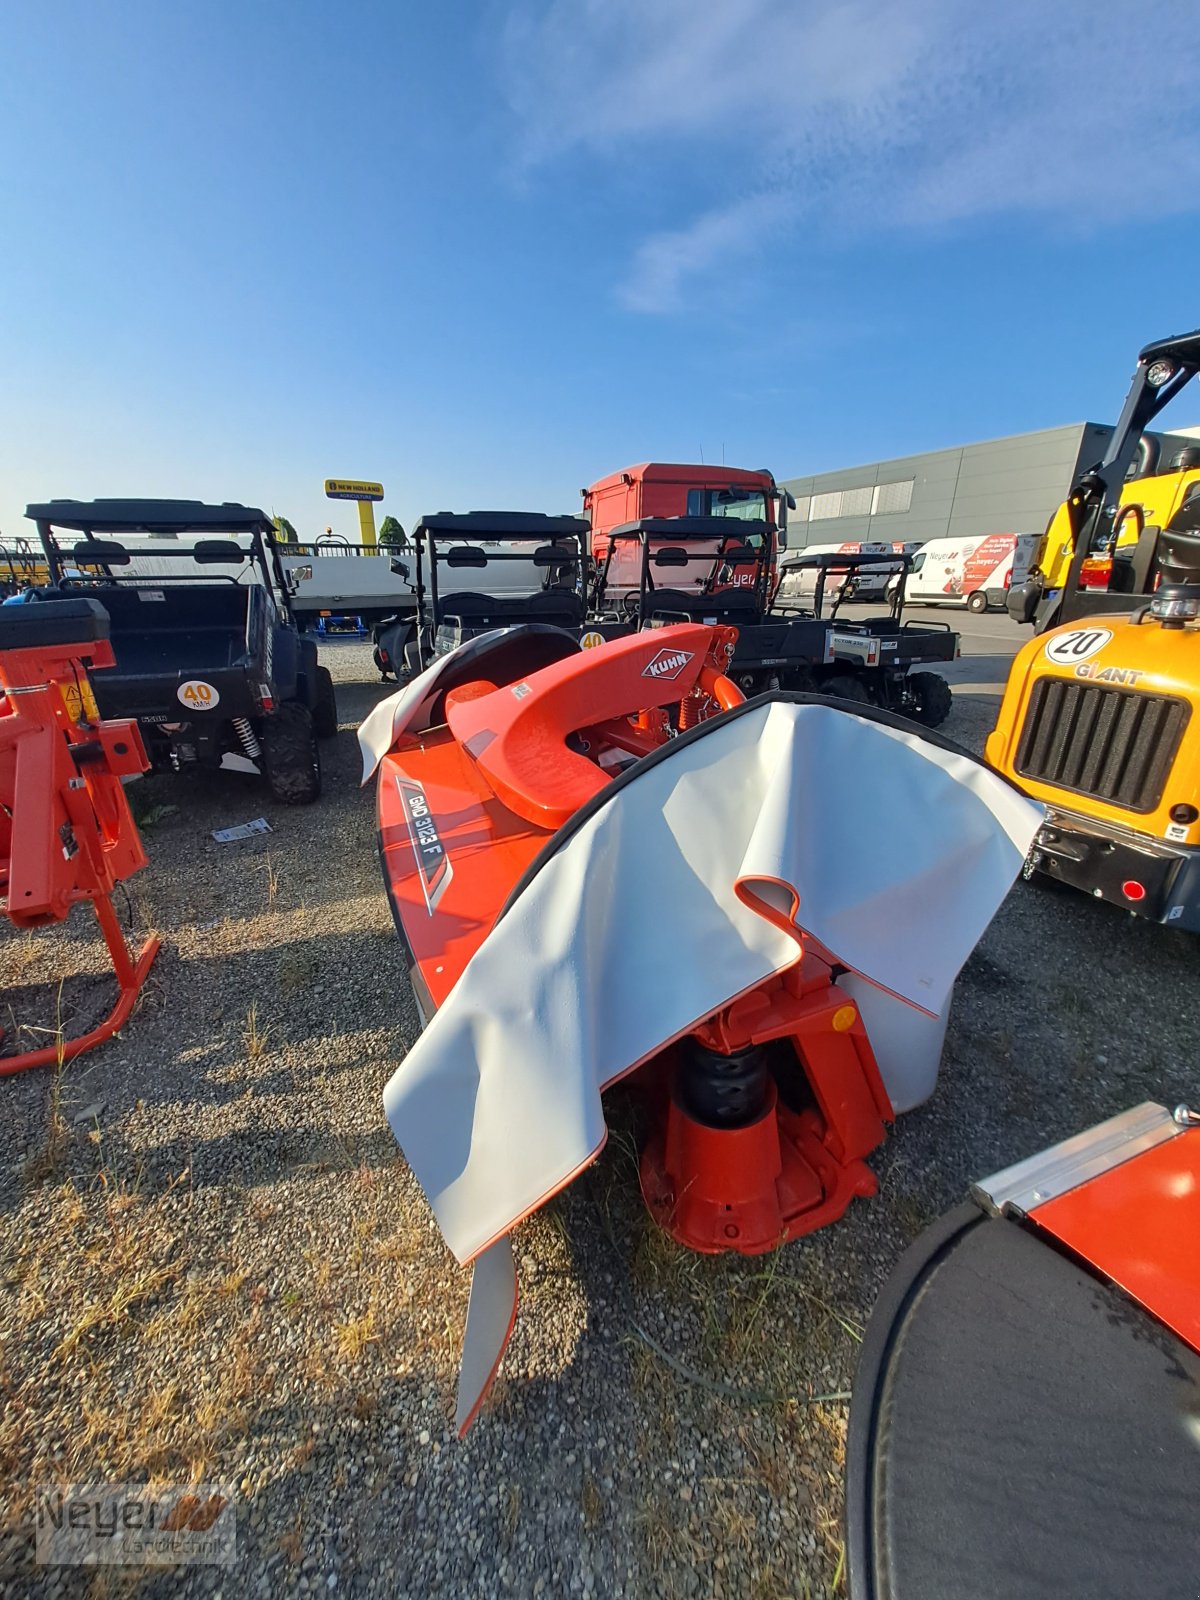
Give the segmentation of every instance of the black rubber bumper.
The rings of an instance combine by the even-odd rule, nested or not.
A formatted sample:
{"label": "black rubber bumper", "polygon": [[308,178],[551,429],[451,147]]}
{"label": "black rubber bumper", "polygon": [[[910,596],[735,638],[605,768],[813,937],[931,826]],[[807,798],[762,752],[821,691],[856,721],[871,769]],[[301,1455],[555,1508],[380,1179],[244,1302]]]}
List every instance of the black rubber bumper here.
{"label": "black rubber bumper", "polygon": [[1095,825],[1081,826],[1075,819],[1052,812],[1036,836],[1029,858],[1030,866],[1088,894],[1122,907],[1145,919],[1189,931],[1200,931],[1200,847],[1173,845],[1141,835],[1133,835]]}

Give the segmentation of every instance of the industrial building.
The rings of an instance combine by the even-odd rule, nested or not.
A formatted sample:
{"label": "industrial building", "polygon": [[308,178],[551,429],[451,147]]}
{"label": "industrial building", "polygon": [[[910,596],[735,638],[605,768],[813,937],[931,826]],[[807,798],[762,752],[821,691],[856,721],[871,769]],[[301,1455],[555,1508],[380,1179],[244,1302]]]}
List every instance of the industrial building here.
{"label": "industrial building", "polygon": [[[1099,461],[1112,430],[1109,425],[1079,423],[787,480],[785,485],[796,499],[796,511],[789,516],[789,545],[795,546],[865,540],[922,542],[946,536],[963,537],[1002,532],[1041,534],[1079,471]],[[1166,471],[1177,451],[1198,444],[1193,430],[1154,436],[1160,444],[1159,468]]]}

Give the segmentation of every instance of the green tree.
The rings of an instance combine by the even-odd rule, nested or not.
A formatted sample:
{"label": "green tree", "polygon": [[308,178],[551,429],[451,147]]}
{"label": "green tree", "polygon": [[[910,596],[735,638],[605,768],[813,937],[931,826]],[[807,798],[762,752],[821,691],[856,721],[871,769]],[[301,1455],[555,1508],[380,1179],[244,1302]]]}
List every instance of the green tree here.
{"label": "green tree", "polygon": [[297,532],[289,520],[282,516],[276,516],[272,518],[279,542],[283,544],[294,545],[300,542]]}
{"label": "green tree", "polygon": [[388,515],[383,519],[378,536],[379,547],[396,550],[406,550],[410,549],[410,543],[402,525],[395,517]]}

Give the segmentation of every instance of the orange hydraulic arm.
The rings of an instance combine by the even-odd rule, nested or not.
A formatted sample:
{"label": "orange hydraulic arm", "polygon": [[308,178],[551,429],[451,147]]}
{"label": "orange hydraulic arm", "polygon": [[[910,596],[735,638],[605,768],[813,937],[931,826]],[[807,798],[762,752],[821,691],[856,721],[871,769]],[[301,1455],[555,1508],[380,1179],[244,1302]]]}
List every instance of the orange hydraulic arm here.
{"label": "orange hydraulic arm", "polygon": [[86,669],[114,665],[106,614],[98,601],[82,598],[0,607],[0,849],[0,892],[4,911],[18,928],[33,928],[65,920],[76,902],[90,899],[112,960],[120,993],[107,1019],[82,1036],[23,1054],[0,1057],[0,1076],[71,1058],[112,1036],[126,1021],[160,945],[156,937],[147,941],[136,961],[130,956],[110,899],[115,884],[147,864],[120,778],[142,772],[150,765],[135,721],[99,721]]}

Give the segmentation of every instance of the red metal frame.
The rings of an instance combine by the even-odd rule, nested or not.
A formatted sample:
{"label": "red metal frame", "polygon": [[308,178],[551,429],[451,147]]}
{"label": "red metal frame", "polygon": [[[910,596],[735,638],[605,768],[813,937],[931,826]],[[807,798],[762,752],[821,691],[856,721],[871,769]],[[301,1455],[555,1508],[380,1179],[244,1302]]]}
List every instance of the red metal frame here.
{"label": "red metal frame", "polygon": [[[131,721],[87,722],[86,705],[92,700],[85,670],[115,664],[108,640],[89,641],[0,651],[0,684],[6,697],[0,707],[0,880],[6,913],[17,928],[35,928],[65,920],[76,902],[90,900],[111,958],[119,990],[117,1002],[105,1020],[82,1036],[25,1053],[0,1058],[0,1077],[73,1058],[113,1035],[127,1019],[160,945],[157,938],[148,939],[136,960],[131,958],[111,903],[113,886],[145,865],[146,859],[120,780],[149,766],[137,724]],[[68,709],[68,696],[73,690],[78,712]]]}
{"label": "red metal frame", "polygon": [[[786,1106],[772,1090],[768,1109],[755,1123],[737,1129],[715,1129],[693,1120],[670,1091],[661,1128],[643,1150],[640,1172],[644,1197],[655,1219],[682,1244],[706,1254],[732,1249],[751,1254],[765,1252],[841,1217],[854,1197],[874,1195],[878,1181],[862,1159],[882,1142],[894,1114],[856,1005],[832,983],[829,962],[808,948],[801,965],[751,992],[694,1031],[700,1043],[726,1054],[784,1038],[792,1042],[816,1105],[798,1110]],[[668,1083],[672,1074],[675,1052],[668,1052]]]}

